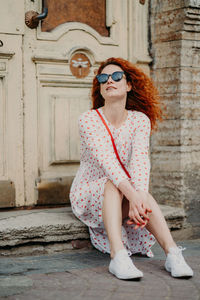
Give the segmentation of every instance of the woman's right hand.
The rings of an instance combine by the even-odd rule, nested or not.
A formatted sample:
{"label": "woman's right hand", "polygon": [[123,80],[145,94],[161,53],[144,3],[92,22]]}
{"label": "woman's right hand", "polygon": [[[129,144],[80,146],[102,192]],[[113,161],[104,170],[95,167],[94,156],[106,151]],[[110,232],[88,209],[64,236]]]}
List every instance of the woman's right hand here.
{"label": "woman's right hand", "polygon": [[139,191],[134,191],[129,198],[129,219],[127,222],[127,224],[131,225],[132,224],[136,224],[135,230],[136,229],[139,227],[143,228],[144,227],[146,226],[149,220],[149,213],[151,213],[152,212],[150,207],[149,206],[147,198],[148,198],[148,194],[147,192]]}
{"label": "woman's right hand", "polygon": [[139,227],[143,228],[144,227],[145,227],[149,220],[149,218],[148,214],[152,212],[150,207],[149,206],[149,200],[148,202],[149,197],[149,193],[148,192],[140,191],[136,191],[128,180],[124,180],[119,184],[118,188],[123,194],[129,202],[129,219],[126,223],[130,225],[132,224],[136,224],[135,230]]}

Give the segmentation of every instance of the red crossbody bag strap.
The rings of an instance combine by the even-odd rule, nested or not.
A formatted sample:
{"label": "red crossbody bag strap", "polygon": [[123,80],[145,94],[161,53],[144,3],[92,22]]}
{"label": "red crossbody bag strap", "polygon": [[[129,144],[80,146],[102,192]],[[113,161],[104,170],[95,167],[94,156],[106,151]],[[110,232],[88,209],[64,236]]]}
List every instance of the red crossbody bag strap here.
{"label": "red crossbody bag strap", "polygon": [[123,164],[120,158],[115,144],[114,139],[110,130],[105,121],[103,117],[97,108],[96,111],[101,119],[107,130],[111,138],[111,139],[115,153],[118,160],[123,169],[128,177],[131,178],[130,174],[129,173]]}

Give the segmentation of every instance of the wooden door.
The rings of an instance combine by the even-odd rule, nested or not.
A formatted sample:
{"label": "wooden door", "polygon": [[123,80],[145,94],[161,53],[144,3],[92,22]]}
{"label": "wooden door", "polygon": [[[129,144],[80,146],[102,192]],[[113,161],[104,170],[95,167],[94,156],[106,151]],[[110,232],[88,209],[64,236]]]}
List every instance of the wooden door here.
{"label": "wooden door", "polygon": [[[0,84],[0,208],[5,207],[13,207],[21,205],[24,205],[24,171],[23,148],[23,111],[22,70],[22,40],[24,25],[23,16],[24,18],[24,1],[20,0],[8,0],[6,1],[0,0]],[[16,14],[11,13],[15,10]]]}
{"label": "wooden door", "polygon": [[[91,107],[90,92],[95,71],[98,67],[100,62],[111,56],[123,57],[145,65],[150,61],[147,50],[147,37],[143,33],[144,41],[137,45],[145,45],[140,52],[138,46],[134,46],[134,23],[137,10],[141,10],[145,17],[148,8],[138,1],[120,0],[102,0],[92,1],[73,0],[41,1],[26,1],[26,11],[33,10],[41,13],[44,5],[48,5],[48,16],[39,25],[37,29],[25,28],[24,43],[24,105],[25,125],[24,129],[25,153],[25,183],[26,205],[36,204],[40,205],[59,204],[67,203],[70,186],[79,166],[79,142],[77,121],[80,114]],[[141,39],[141,30],[137,28],[138,35],[135,35],[135,40]],[[146,26],[144,32],[148,32]],[[141,56],[138,60],[136,55]]]}

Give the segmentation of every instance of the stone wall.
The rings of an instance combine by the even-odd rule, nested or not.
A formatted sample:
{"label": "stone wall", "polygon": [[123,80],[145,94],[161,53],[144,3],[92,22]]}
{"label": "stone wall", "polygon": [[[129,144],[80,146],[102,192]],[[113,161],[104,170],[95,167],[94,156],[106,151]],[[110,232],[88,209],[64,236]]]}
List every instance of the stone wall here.
{"label": "stone wall", "polygon": [[164,109],[165,115],[163,122],[159,124],[159,131],[154,134],[151,139],[151,191],[159,203],[177,206],[184,207],[187,213],[187,221],[192,224],[194,229],[194,235],[200,236],[200,129],[200,0],[164,0],[151,0],[150,5],[151,50],[153,60],[151,69],[154,81],[159,90]]}

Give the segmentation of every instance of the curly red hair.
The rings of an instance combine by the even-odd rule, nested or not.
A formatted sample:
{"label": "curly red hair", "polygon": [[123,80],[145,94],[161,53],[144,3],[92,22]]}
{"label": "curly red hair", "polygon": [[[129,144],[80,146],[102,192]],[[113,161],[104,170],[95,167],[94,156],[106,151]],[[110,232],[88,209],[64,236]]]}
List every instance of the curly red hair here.
{"label": "curly red hair", "polygon": [[[121,58],[117,58],[111,57],[105,61],[101,63],[101,64],[96,74],[100,74],[107,65],[112,64],[119,66],[124,71],[128,83],[129,81],[132,87],[131,91],[127,93],[126,109],[139,111],[145,113],[149,118],[151,122],[151,128],[154,129],[157,127],[157,120],[162,120],[162,112],[159,101],[159,97],[158,92],[150,78],[133,64],[128,61]],[[100,93],[100,85],[96,77],[93,79],[92,96],[92,109],[96,109],[104,105],[104,100]]]}

